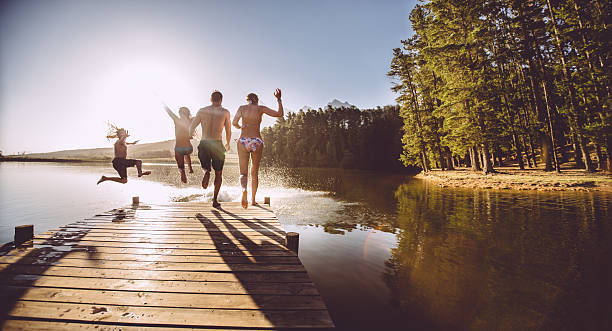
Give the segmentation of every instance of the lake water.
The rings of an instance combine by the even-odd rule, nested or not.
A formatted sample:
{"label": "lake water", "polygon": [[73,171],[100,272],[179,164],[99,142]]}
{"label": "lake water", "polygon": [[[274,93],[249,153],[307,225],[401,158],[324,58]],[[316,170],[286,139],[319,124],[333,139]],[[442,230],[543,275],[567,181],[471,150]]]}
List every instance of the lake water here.
{"label": "lake water", "polygon": [[[285,230],[300,232],[300,258],[319,289],[337,326],[342,330],[447,330],[451,329],[494,330],[612,330],[612,195],[603,193],[498,191],[441,188],[424,181],[401,175],[375,174],[368,172],[322,169],[261,169],[259,197],[271,196],[272,205]],[[199,187],[202,171],[197,168],[188,185],[181,184],[175,165],[146,165],[154,174],[139,180],[131,176],[128,185],[110,183],[94,185],[101,174],[114,175],[111,164],[5,163],[0,164],[0,243],[12,240],[14,225],[35,224],[35,232],[42,232],[131,202],[131,197],[138,195],[143,203],[175,201],[210,201],[211,189],[205,192]],[[224,183],[220,196],[222,201],[237,201],[239,197],[237,164],[228,163],[225,170]]]}

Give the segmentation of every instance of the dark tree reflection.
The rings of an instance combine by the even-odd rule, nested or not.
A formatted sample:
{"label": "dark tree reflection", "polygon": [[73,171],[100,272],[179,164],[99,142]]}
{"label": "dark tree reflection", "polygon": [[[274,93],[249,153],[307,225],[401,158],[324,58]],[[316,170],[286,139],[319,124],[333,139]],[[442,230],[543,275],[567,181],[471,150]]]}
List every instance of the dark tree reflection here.
{"label": "dark tree reflection", "polygon": [[609,198],[604,195],[567,193],[522,193],[441,189],[422,183],[400,185],[395,193],[398,205],[398,244],[387,263],[384,279],[393,294],[392,299],[406,317],[417,321],[424,326],[443,329],[515,330],[520,329],[609,329],[611,325],[612,307],[610,303],[612,271],[611,253],[612,225],[610,221]]}

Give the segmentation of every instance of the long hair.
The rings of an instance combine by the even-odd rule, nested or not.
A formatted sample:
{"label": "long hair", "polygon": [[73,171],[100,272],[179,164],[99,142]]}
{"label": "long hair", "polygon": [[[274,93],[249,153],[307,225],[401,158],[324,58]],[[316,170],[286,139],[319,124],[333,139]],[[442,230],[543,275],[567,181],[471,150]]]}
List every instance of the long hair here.
{"label": "long hair", "polygon": [[114,124],[108,121],[106,123],[108,127],[106,137],[109,141],[112,139],[119,138],[119,132],[121,131],[125,131],[125,129],[123,128],[121,128]]}

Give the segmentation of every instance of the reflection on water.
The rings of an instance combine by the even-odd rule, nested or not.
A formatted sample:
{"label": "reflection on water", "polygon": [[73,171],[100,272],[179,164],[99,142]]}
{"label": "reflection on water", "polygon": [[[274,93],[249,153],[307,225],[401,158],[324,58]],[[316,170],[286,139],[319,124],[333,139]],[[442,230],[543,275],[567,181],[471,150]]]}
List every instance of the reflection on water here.
{"label": "reflection on water", "polygon": [[[432,330],[439,329],[508,330],[611,329],[612,304],[608,301],[612,295],[612,253],[611,195],[602,193],[566,192],[519,192],[442,188],[402,175],[376,174],[368,172],[322,169],[264,169],[260,175],[260,199],[270,195],[273,207],[286,231],[300,232],[300,257],[325,300],[336,325],[343,330]],[[0,241],[11,240],[14,224],[34,223],[38,232],[130,203],[132,195],[139,195],[144,202],[195,201],[210,203],[212,189],[200,189],[201,169],[189,176],[189,185],[181,184],[175,165],[146,165],[154,174],[140,180],[132,177],[126,186],[112,183],[94,186],[101,173],[113,174],[111,165],[21,164],[0,163]],[[227,164],[224,173],[224,183],[220,197],[223,202],[239,200],[238,171],[236,164]],[[129,221],[129,215],[116,212],[116,221]]]}
{"label": "reflection on water", "polygon": [[311,227],[297,227],[302,237],[300,256],[320,289],[338,326],[348,330],[402,329],[543,330],[609,330],[612,325],[612,253],[611,195],[602,193],[497,191],[441,188],[423,181],[399,176],[335,170],[301,169],[285,171],[286,183],[319,191],[327,191],[340,203],[318,221],[310,220]]}
{"label": "reflection on water", "polygon": [[398,243],[388,264],[385,280],[392,290],[394,301],[401,311],[417,315],[432,325],[442,328],[478,329],[591,330],[609,329],[612,313],[610,301],[612,273],[611,251],[612,228],[610,213],[610,196],[600,194],[560,192],[555,193],[448,190],[421,184],[402,184],[396,191],[398,206]]}

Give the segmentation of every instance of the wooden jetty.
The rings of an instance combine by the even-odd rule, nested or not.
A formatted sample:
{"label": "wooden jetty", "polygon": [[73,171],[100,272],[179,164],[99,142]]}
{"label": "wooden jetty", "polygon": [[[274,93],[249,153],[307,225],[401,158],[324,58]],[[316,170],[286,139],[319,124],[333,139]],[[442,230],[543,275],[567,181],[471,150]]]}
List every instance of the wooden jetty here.
{"label": "wooden jetty", "polygon": [[245,210],[237,203],[224,203],[219,210],[202,203],[172,203],[160,205],[145,205],[135,200],[135,204],[63,226],[59,229],[38,234],[31,240],[0,257],[0,325],[3,330],[60,330],[93,329],[101,330],[184,329],[225,330],[330,329],[335,327],[325,304],[296,253],[286,247],[286,234],[269,205],[252,206]]}

